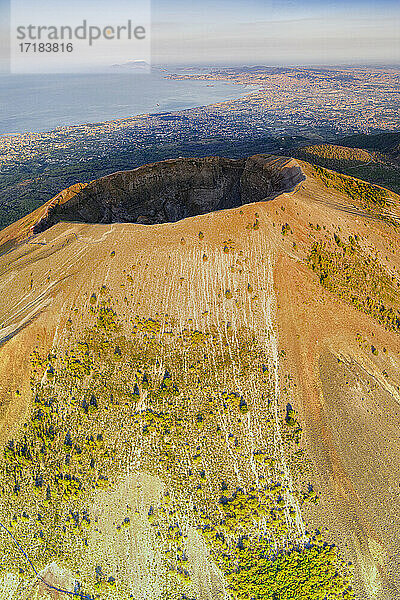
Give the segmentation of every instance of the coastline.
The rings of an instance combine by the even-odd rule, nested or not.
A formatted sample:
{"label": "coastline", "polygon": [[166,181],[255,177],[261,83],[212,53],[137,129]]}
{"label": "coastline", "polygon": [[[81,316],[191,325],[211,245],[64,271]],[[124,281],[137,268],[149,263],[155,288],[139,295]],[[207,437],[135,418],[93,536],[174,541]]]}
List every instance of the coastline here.
{"label": "coastline", "polygon": [[[46,129],[23,131],[11,131],[4,133],[0,133],[0,141],[5,142],[12,140],[22,139],[27,136],[31,139],[40,139],[40,135],[48,135],[72,131],[84,127],[90,128],[92,127],[97,128],[102,125],[108,127],[114,125],[122,125],[129,121],[133,123],[137,120],[147,119],[152,117],[155,118],[168,114],[176,114],[191,110],[196,110],[209,107],[209,108],[230,102],[245,100],[253,93],[259,91],[260,86],[249,83],[240,84],[243,89],[237,92],[233,98],[229,98],[233,89],[237,87],[238,82],[223,81],[216,83],[221,83],[224,87],[229,88],[227,94],[228,98],[209,98],[209,101],[196,103],[188,101],[188,105],[183,107],[175,108],[171,105],[170,107],[166,106],[164,110],[155,109],[147,111],[133,112],[131,114],[96,120],[86,120],[82,122],[67,123]],[[204,90],[210,88],[215,88],[215,83],[210,84],[208,81],[200,81]],[[175,81],[180,80],[164,76],[160,80]],[[219,91],[224,91],[222,87]]]}
{"label": "coastline", "polygon": [[[325,72],[302,67],[287,74],[284,69],[273,70],[259,67],[257,73],[243,72],[239,69],[221,69],[219,73],[168,74],[169,78],[202,78],[203,86],[214,82],[215,77],[222,80],[226,96],[207,103],[195,102],[188,108],[166,108],[159,95],[162,106],[155,106],[153,89],[153,110],[106,120],[87,120],[82,123],[60,126],[44,131],[7,134],[0,135],[0,170],[18,168],[23,164],[29,164],[29,172],[41,173],[42,163],[46,165],[46,171],[60,165],[63,170],[70,164],[78,165],[92,160],[103,161],[109,159],[110,155],[119,156],[118,163],[127,163],[127,155],[147,160],[147,154],[162,148],[187,146],[187,152],[196,145],[207,146],[212,139],[217,152],[219,141],[244,144],[249,140],[266,145],[273,139],[278,150],[286,146],[286,139],[297,139],[312,144],[365,131],[372,133],[395,130],[398,126],[397,100],[399,75],[356,69],[349,74],[338,68],[329,79]],[[233,85],[241,84],[240,93],[229,99],[227,80]],[[170,93],[169,97],[175,105],[177,97]],[[347,101],[342,101],[345,93]]]}

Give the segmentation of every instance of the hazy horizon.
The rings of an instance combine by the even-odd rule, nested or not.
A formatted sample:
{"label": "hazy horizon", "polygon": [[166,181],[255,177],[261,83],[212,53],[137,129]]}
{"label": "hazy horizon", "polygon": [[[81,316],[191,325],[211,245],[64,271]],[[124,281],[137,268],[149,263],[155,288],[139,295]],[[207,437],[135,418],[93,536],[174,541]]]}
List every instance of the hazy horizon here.
{"label": "hazy horizon", "polygon": [[[383,0],[379,2],[355,0],[340,0],[321,2],[313,0],[286,0],[265,2],[261,0],[249,0],[245,5],[237,0],[207,0],[189,3],[183,0],[153,0],[151,8],[152,63],[168,65],[190,64],[194,66],[253,65],[259,64],[273,66],[369,65],[396,66],[400,65],[400,4],[393,0]],[[0,54],[6,64],[8,41],[8,1],[0,0],[1,37]],[[69,0],[71,20],[85,19],[85,3]],[[124,0],[112,5],[118,7],[119,15],[126,13],[127,18],[134,18],[134,9]],[[109,2],[98,0],[95,8],[107,19],[110,12]],[[123,60],[127,61],[133,58],[126,43]],[[93,59],[82,55],[82,65]],[[44,0],[42,4],[46,5],[51,0]]]}

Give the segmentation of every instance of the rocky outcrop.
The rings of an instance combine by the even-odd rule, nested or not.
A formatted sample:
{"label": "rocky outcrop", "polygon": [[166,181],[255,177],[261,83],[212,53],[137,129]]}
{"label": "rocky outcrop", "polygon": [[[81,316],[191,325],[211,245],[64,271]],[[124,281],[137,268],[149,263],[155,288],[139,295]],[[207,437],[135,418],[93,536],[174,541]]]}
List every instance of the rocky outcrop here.
{"label": "rocky outcrop", "polygon": [[218,157],[213,157],[194,159],[175,159],[146,165],[130,171],[118,172],[94,181],[72,196],[60,194],[49,206],[46,213],[35,226],[34,233],[45,230],[57,222],[64,221],[99,223],[129,222],[147,224],[174,222],[184,218],[213,211],[230,208],[253,202],[272,199],[277,195],[293,190],[299,182],[305,178],[299,166],[294,160],[266,155],[257,155],[246,159],[236,160]]}

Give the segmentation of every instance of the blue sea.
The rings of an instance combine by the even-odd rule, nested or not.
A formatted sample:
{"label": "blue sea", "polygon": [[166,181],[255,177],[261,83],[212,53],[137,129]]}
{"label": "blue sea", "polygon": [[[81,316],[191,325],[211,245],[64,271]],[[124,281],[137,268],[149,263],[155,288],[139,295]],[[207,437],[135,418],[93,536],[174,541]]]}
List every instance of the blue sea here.
{"label": "blue sea", "polygon": [[242,97],[257,88],[254,87],[227,83],[218,81],[214,82],[166,79],[162,73],[157,72],[150,74],[125,73],[119,74],[19,75],[0,75],[0,135],[48,131],[60,126],[99,122],[146,113],[156,113],[180,110]]}

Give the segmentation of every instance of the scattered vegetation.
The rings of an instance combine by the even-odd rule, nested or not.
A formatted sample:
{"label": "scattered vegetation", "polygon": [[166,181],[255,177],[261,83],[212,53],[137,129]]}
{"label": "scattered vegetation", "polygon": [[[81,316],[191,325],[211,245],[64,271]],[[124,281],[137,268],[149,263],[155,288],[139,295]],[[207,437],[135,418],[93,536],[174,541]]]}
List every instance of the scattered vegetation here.
{"label": "scattered vegetation", "polygon": [[[78,573],[82,589],[101,599],[129,598],[129,579],[111,570],[106,555],[101,565],[90,551],[94,532],[101,533],[93,509],[94,499],[113,490],[124,477],[133,455],[139,456],[135,468],[162,480],[164,490],[157,501],[140,507],[163,555],[165,594],[173,600],[193,596],[193,559],[188,530],[197,530],[226,579],[232,599],[351,598],[349,569],[333,547],[303,531],[301,505],[318,502],[318,495],[307,481],[301,426],[293,407],[279,407],[275,394],[274,371],[268,351],[248,327],[235,331],[230,323],[216,324],[199,331],[190,319],[182,330],[168,315],[137,315],[128,325],[116,313],[104,287],[88,305],[94,322],[77,341],[70,326],[66,346],[45,357],[37,349],[32,356],[32,411],[19,436],[6,443],[0,463],[2,506],[1,519],[26,549],[38,570],[53,560]],[[3,558],[2,569],[19,573],[10,539],[0,536],[0,545]],[[132,527],[132,514],[127,514],[115,524],[115,534],[122,535]]]}
{"label": "scattered vegetation", "polygon": [[233,597],[239,600],[246,600],[250,598],[257,600],[317,600],[352,599],[354,596],[350,587],[351,569],[343,564],[338,555],[335,547],[315,541],[307,548],[294,548],[287,552],[279,554],[273,558],[270,557],[269,549],[263,540],[247,545],[244,539],[242,546],[237,552],[237,563],[234,569],[230,564],[228,579],[233,589]]}
{"label": "scattered vegetation", "polygon": [[386,190],[357,179],[331,171],[319,166],[314,166],[314,170],[316,174],[326,187],[331,187],[347,195],[354,201],[359,203],[368,210],[381,209],[387,207],[390,202],[389,196]]}
{"label": "scattered vegetation", "polygon": [[331,165],[333,161],[348,161],[352,163],[361,162],[367,162],[371,160],[371,155],[367,151],[357,148],[350,148],[342,146],[324,144],[319,145],[309,146],[300,150],[302,156],[308,156],[313,158],[317,157],[329,161],[329,165]]}
{"label": "scattered vegetation", "polygon": [[[354,135],[354,142],[349,138],[345,141],[350,147],[325,144],[300,148],[294,153],[297,157],[315,165],[354,177],[373,184],[380,185],[400,194],[399,175],[400,171],[398,163],[391,154],[382,154],[389,149],[378,144],[364,145],[360,136],[359,141],[361,145],[357,147],[353,147],[357,140]],[[367,152],[361,148],[368,148]]]}
{"label": "scattered vegetation", "polygon": [[334,239],[334,249],[327,242],[315,241],[307,258],[307,263],[315,272],[323,286],[358,309],[370,315],[387,329],[400,333],[400,312],[398,308],[398,291],[393,278],[382,268],[377,259],[363,251],[355,238],[350,237],[348,242],[343,242],[336,233]]}

